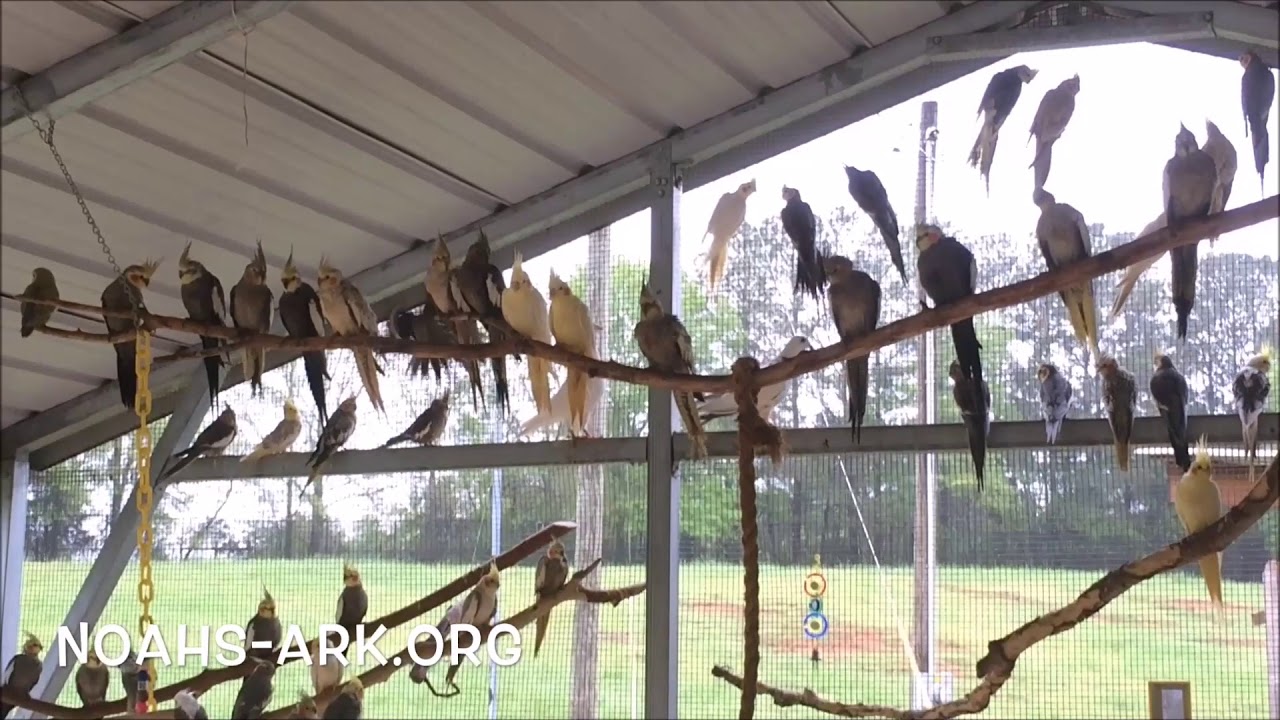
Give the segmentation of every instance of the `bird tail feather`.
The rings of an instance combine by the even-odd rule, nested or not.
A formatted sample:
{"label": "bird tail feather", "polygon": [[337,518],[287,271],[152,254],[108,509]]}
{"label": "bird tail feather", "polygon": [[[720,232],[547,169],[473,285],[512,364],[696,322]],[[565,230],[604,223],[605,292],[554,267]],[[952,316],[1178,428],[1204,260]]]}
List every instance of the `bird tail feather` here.
{"label": "bird tail feather", "polygon": [[869,360],[868,355],[846,361],[846,370],[849,396],[848,401],[848,409],[853,438],[856,443],[860,443],[860,436],[862,424],[865,417],[865,411],[869,385]]}
{"label": "bird tail feather", "polygon": [[1244,450],[1248,464],[1249,480],[1252,483],[1255,479],[1255,464],[1257,453],[1257,433],[1258,427],[1256,416],[1251,422],[1243,409],[1240,414],[1242,422],[1242,437]]}
{"label": "bird tail feather", "polygon": [[714,291],[724,274],[728,253],[729,237],[723,237],[715,235],[708,251],[709,273],[708,277],[710,290]]}
{"label": "bird tail feather", "polygon": [[243,463],[256,461],[267,454],[266,448],[261,444],[254,448],[252,452],[241,458],[240,462]]}
{"label": "bird tail feather", "polygon": [[1177,336],[1179,340],[1185,340],[1187,330],[1189,315],[1194,306],[1196,289],[1197,265],[1197,244],[1194,243],[1171,250],[1172,270],[1172,295],[1177,317]]}
{"label": "bird tail feather", "polygon": [[1130,443],[1128,439],[1114,438],[1114,448],[1117,465],[1121,471],[1128,472],[1130,465]]}
{"label": "bird tail feather", "polygon": [[478,410],[484,405],[486,401],[483,384],[480,373],[479,361],[467,361],[464,365],[469,379],[471,391],[471,396],[473,403],[473,407]]}
{"label": "bird tail feather", "polygon": [[164,470],[158,480],[165,480],[178,474],[200,456],[200,453],[189,450],[176,454],[168,468]]}
{"label": "bird tail feather", "polygon": [[1098,334],[1096,306],[1091,284],[1081,286],[1069,289],[1063,293],[1063,298],[1067,306],[1072,327],[1078,341],[1087,347],[1098,358],[1098,349],[1097,338]]}
{"label": "bird tail feather", "polygon": [[379,412],[385,415],[385,411],[380,393],[376,364],[376,360],[372,351],[367,349],[360,348],[352,350],[356,362],[358,371],[371,403]]}
{"label": "bird tail feather", "polygon": [[[220,356],[215,355],[203,359],[210,395],[211,405],[217,405],[217,396],[220,390],[220,375],[219,370],[222,364]],[[218,338],[201,336],[201,345],[204,350],[213,350],[220,347],[221,342]]]}
{"label": "bird tail feather", "polygon": [[586,373],[572,369],[568,369],[567,376],[569,403],[569,415],[571,435],[580,437],[585,430],[588,377]]}
{"label": "bird tail feather", "polygon": [[133,342],[127,342],[114,345],[116,354],[117,374],[121,400],[126,408],[134,408],[137,391],[136,360],[136,348]]}
{"label": "bird tail feather", "polygon": [[1034,180],[1036,188],[1043,188],[1047,180],[1051,168],[1053,141],[1042,141],[1037,138],[1037,147],[1036,154],[1031,166],[1034,170]]}
{"label": "bird tail feather", "polygon": [[402,434],[393,437],[380,446],[380,448],[388,448],[409,439],[408,435]]}
{"label": "bird tail feather", "polygon": [[491,366],[494,377],[495,389],[495,393],[499,409],[509,411],[510,407],[509,390],[506,362],[506,356],[491,358]]}
{"label": "bird tail feather", "polygon": [[537,657],[549,626],[551,610],[548,610],[547,612],[538,616],[535,622],[535,634],[534,657]]}
{"label": "bird tail feather", "polygon": [[1045,419],[1046,433],[1046,438],[1048,445],[1056,444],[1056,440],[1060,431],[1062,419],[1049,417]]}
{"label": "bird tail feather", "polygon": [[549,412],[551,408],[550,369],[550,363],[544,359],[530,356],[528,364],[528,370],[532,394],[535,402],[535,406],[538,412]]}
{"label": "bird tail feather", "polygon": [[[967,318],[951,325],[951,330],[956,353],[967,378],[978,380],[982,380],[982,374],[980,350],[982,346],[978,339],[975,326],[972,318]],[[981,403],[981,393],[979,393],[979,400]]]}
{"label": "bird tail feather", "polygon": [[677,406],[684,428],[690,439],[691,447],[691,456],[694,460],[707,457],[705,431],[696,409],[695,401],[691,393],[673,393],[673,397]]}
{"label": "bird tail feather", "polygon": [[985,426],[981,416],[965,416],[965,423],[968,439],[968,444],[978,484],[978,490],[982,492],[984,485],[984,477],[986,446],[986,439]]}
{"label": "bird tail feather", "polygon": [[1222,558],[1221,553],[1212,553],[1199,560],[1199,564],[1211,601],[1219,607],[1223,607],[1223,593],[1221,573],[1222,565]]}
{"label": "bird tail feather", "polygon": [[1260,188],[1263,184],[1263,177],[1265,166],[1269,158],[1269,130],[1265,123],[1260,123],[1253,128],[1253,134],[1252,138],[1255,163],[1255,168],[1260,178]]}
{"label": "bird tail feather", "polygon": [[321,418],[327,418],[328,414],[326,406],[326,401],[324,380],[327,375],[327,362],[325,353],[320,351],[303,354],[304,368],[310,390]]}
{"label": "bird tail feather", "polygon": [[1117,293],[1111,311],[1111,318],[1117,317],[1141,277],[1162,255],[1157,255],[1129,266],[1126,270],[1125,274],[1116,286]]}

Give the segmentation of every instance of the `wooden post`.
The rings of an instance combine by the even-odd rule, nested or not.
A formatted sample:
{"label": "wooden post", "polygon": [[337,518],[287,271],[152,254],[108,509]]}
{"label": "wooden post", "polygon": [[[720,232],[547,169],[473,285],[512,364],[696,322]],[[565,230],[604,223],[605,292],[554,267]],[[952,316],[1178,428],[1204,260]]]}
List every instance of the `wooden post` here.
{"label": "wooden post", "polygon": [[1263,576],[1264,606],[1266,629],[1266,648],[1268,671],[1269,717],[1273,720],[1280,720],[1280,560],[1273,559],[1265,565]]}

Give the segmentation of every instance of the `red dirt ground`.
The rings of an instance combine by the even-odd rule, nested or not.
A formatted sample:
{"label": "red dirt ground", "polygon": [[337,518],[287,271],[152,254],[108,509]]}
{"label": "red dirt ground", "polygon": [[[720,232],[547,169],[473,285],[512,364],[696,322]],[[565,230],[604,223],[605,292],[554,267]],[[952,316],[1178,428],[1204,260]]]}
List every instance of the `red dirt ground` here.
{"label": "red dirt ground", "polygon": [[718,616],[733,616],[742,617],[742,608],[739,604],[708,602],[694,602],[688,604],[688,608],[693,611]]}
{"label": "red dirt ground", "polygon": [[1033,600],[1029,596],[1012,591],[1000,590],[978,589],[956,585],[942,584],[941,589],[945,592],[953,592],[972,597],[988,598],[1024,604]]}
{"label": "red dirt ground", "polygon": [[[1214,611],[1213,605],[1207,597],[1201,600],[1178,600],[1161,603],[1160,607],[1185,612],[1210,613]],[[1224,609],[1229,612],[1238,612],[1250,614],[1260,609],[1242,604],[1225,602]]]}

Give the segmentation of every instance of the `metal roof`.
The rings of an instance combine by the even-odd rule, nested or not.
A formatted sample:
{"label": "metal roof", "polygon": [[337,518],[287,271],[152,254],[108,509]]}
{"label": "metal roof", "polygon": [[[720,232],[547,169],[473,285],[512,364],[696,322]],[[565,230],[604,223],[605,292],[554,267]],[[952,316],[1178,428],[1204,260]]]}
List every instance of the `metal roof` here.
{"label": "metal roof", "polygon": [[[167,2],[14,2],[0,3],[4,74],[3,179],[0,257],[5,292],[21,292],[36,265],[53,269],[65,298],[92,303],[113,275],[44,144],[21,112],[12,83],[57,117],[56,143],[122,265],[146,256],[167,258],[147,297],[152,311],[181,316],[175,261],[184,244],[227,284],[237,278],[257,237],[277,269],[293,246],[304,274],[327,254],[383,309],[417,295],[426,252],[419,241],[444,231],[454,247],[468,245],[481,220],[499,253],[520,242],[529,256],[646,207],[649,164],[658,146],[688,165],[686,187],[690,189],[1016,53],[1008,27],[1057,2],[814,1],[755,3],[605,2]],[[132,416],[119,403],[110,352],[39,336],[19,339],[17,303],[1,303],[4,452],[65,442],[32,466],[46,465],[125,431]],[[1120,12],[1159,16],[1094,41],[1115,42],[1154,36],[1176,42],[1251,44],[1275,61],[1275,12],[1242,3],[1116,3]],[[192,367],[190,363],[157,370],[157,413],[169,412]],[[1017,37],[1088,44],[1078,29],[1051,24]],[[101,331],[101,319],[60,316],[59,324]],[[185,339],[170,335],[159,347],[164,353]],[[1210,5],[1215,17],[1196,19]]]}

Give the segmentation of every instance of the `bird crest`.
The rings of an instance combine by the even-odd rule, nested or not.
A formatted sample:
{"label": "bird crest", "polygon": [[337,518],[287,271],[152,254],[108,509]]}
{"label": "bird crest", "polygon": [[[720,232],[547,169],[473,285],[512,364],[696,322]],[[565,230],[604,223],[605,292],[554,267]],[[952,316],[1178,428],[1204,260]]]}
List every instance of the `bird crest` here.
{"label": "bird crest", "polygon": [[1038,368],[1037,375],[1038,379],[1042,381],[1049,377],[1057,371],[1055,367],[1051,364],[1045,363],[1041,363]]}
{"label": "bird crest", "polygon": [[284,265],[282,272],[282,280],[286,283],[298,277],[298,272],[294,262],[294,249],[291,244],[289,254]]}
{"label": "bird crest", "polygon": [[337,272],[337,270],[331,263],[327,256],[328,255],[322,255],[319,262],[318,272],[322,275],[329,274],[333,274]]}
{"label": "bird crest", "polygon": [[189,253],[192,243],[189,241],[185,246],[178,260],[178,264],[180,272],[192,267],[195,264],[190,260]]}
{"label": "bird crest", "polygon": [[1250,359],[1247,364],[1259,372],[1268,373],[1270,369],[1273,359],[1274,351],[1272,347],[1268,345],[1263,347],[1258,354]]}
{"label": "bird crest", "polygon": [[1197,443],[1196,454],[1190,470],[1198,470],[1207,472],[1211,470],[1212,464],[1208,448],[1207,436],[1202,435]]}
{"label": "bird crest", "polygon": [[162,262],[162,258],[153,260],[149,258],[138,265],[130,266],[125,272],[126,276],[131,271],[135,272],[148,282],[153,276]]}
{"label": "bird crest", "polygon": [[1038,74],[1038,70],[1030,68],[1025,65],[1020,65],[1015,69],[1020,80],[1024,83],[1030,83]]}
{"label": "bird crest", "polygon": [[793,199],[799,199],[799,194],[797,190],[785,185],[782,188],[781,195],[784,201],[790,201]]}
{"label": "bird crest", "polygon": [[352,395],[341,403],[339,407],[343,412],[349,413],[353,413],[356,411],[357,403],[357,396]]}
{"label": "bird crest", "polygon": [[513,259],[512,272],[512,280],[511,284],[514,285],[520,282],[527,280],[527,276],[523,270],[522,263],[522,255],[519,251],[515,251]]}
{"label": "bird crest", "polygon": [[1074,94],[1078,93],[1080,86],[1080,78],[1078,74],[1075,74],[1074,76],[1063,81],[1059,87]]}
{"label": "bird crest", "polygon": [[1168,355],[1163,351],[1157,350],[1153,359],[1155,369],[1159,370],[1167,366],[1171,366],[1172,362]]}
{"label": "bird crest", "polygon": [[555,294],[560,293],[571,294],[569,287],[556,273],[553,268],[549,272],[549,280],[548,285],[550,293]]}
{"label": "bird crest", "polygon": [[547,555],[554,558],[564,557],[565,553],[565,547],[559,539],[556,539],[548,546]]}
{"label": "bird crest", "polygon": [[1198,143],[1193,133],[1186,128],[1185,124],[1180,124],[1180,129],[1175,138],[1175,151],[1180,156],[1185,155],[1194,150],[1198,149]]}
{"label": "bird crest", "polygon": [[1217,125],[1213,121],[1206,118],[1205,122],[1206,132],[1209,137],[1219,137],[1223,135]]}
{"label": "bird crest", "polygon": [[1243,69],[1248,69],[1253,62],[1258,59],[1252,51],[1247,51],[1240,56],[1239,62]]}
{"label": "bird crest", "polygon": [[297,407],[291,398],[286,398],[283,404],[283,411],[286,417],[291,418],[296,418],[298,414]]}
{"label": "bird crest", "polygon": [[1114,357],[1104,354],[1101,355],[1096,364],[1096,369],[1101,373],[1108,374],[1116,372],[1119,366],[1117,361]]}
{"label": "bird crest", "polygon": [[360,585],[360,573],[356,567],[344,561],[343,564],[343,576],[344,584],[349,585]]}
{"label": "bird crest", "polygon": [[274,614],[276,609],[276,602],[264,584],[263,589],[263,596],[258,605],[258,614],[265,616],[270,616]]}
{"label": "bird crest", "polygon": [[262,240],[258,239],[253,257],[250,264],[255,270],[259,276],[265,279],[267,270],[267,263],[261,241]]}
{"label": "bird crest", "polygon": [[28,631],[23,631],[26,636],[22,649],[25,654],[32,655],[38,654],[43,648],[42,642],[33,634]]}
{"label": "bird crest", "polygon": [[755,179],[752,179],[747,182],[740,185],[737,192],[745,197],[750,195],[756,191],[757,187]]}
{"label": "bird crest", "polygon": [[466,255],[467,259],[476,262],[482,262],[487,264],[490,256],[490,248],[487,237],[481,228],[478,238],[468,249]]}
{"label": "bird crest", "polygon": [[438,235],[433,256],[432,264],[442,263],[447,268],[451,261],[448,245],[442,235]]}
{"label": "bird crest", "polygon": [[962,367],[958,359],[953,359],[949,367],[949,376],[958,383],[963,381],[965,378]]}
{"label": "bird crest", "polygon": [[343,693],[359,697],[363,696],[364,687],[362,682],[358,677],[354,677],[343,686]]}
{"label": "bird crest", "polygon": [[496,584],[500,581],[500,573],[495,561],[491,563],[485,577],[483,578],[491,583]]}
{"label": "bird crest", "polygon": [[662,304],[653,292],[648,284],[647,277],[642,280],[642,284],[640,290],[639,304],[643,315],[647,316],[651,313],[661,313],[663,310]]}

